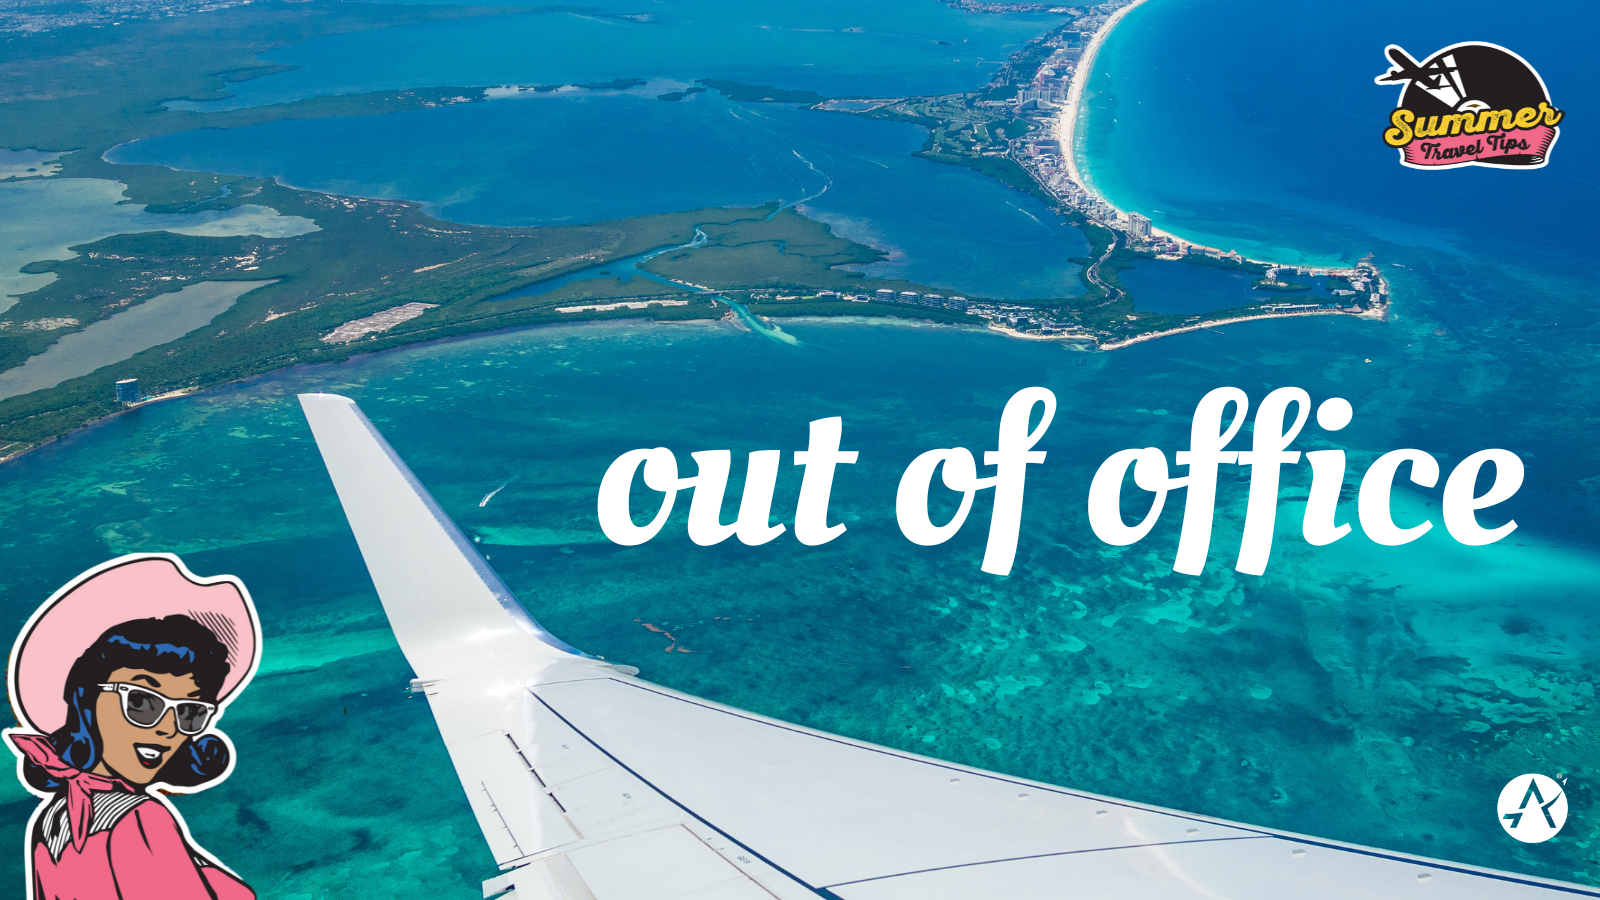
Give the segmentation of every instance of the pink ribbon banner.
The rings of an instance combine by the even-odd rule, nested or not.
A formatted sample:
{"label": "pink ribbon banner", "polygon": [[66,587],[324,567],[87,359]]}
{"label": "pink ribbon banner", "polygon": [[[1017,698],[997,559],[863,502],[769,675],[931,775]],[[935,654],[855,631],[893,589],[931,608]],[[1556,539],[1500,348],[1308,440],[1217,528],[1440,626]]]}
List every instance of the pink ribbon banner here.
{"label": "pink ribbon banner", "polygon": [[1507,155],[1527,155],[1542,159],[1555,139],[1557,131],[1551,126],[1539,125],[1532,128],[1435,138],[1418,138],[1403,148],[1405,163],[1416,166],[1447,166]]}

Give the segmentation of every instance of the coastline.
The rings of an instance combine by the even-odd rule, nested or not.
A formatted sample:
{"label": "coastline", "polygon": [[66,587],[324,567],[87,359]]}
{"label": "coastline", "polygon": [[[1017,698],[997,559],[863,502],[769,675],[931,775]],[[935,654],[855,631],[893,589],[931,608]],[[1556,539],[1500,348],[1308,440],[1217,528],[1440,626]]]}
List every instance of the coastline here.
{"label": "coastline", "polygon": [[1268,313],[1211,320],[1182,326],[1157,332],[1150,332],[1120,341],[1100,345],[1098,349],[1106,351],[1120,349],[1140,343],[1191,331],[1210,330],[1215,326],[1234,324],[1260,320],[1288,318],[1317,315],[1353,315],[1359,318],[1386,321],[1387,317],[1385,311],[1377,310],[1360,313],[1353,313],[1337,309],[1311,310],[1294,313]]}
{"label": "coastline", "polygon": [[1117,10],[1095,33],[1079,60],[1061,114],[1057,119],[1057,139],[1060,143],[1062,157],[1070,178],[1092,197],[1110,205],[1082,176],[1077,160],[1076,129],[1084,88],[1100,48],[1109,34],[1124,17],[1147,0],[1134,0],[1130,4]]}
{"label": "coastline", "polygon": [[[1098,349],[1109,350],[1213,325],[1310,314],[1344,314],[1386,321],[1391,286],[1368,254],[1353,266],[1289,264],[1246,257],[1233,250],[1225,250],[1191,241],[1156,226],[1147,217],[1118,208],[1085,176],[1086,166],[1080,166],[1078,134],[1086,87],[1101,49],[1113,29],[1132,11],[1148,0],[1128,0],[1095,29],[1071,71],[1067,93],[1052,125],[1060,169],[1052,169],[1049,164],[1033,164],[1013,145],[1009,153],[1041,188],[1057,199],[1068,210],[1078,213],[1089,223],[1112,232],[1113,238],[1104,255],[1085,271],[1089,275],[1122,247],[1159,260],[1180,261],[1193,257],[1206,257],[1247,269],[1255,265],[1264,268],[1263,285],[1284,284],[1280,271],[1295,276],[1340,278],[1351,282],[1350,287],[1367,294],[1367,304],[1348,307],[1321,304],[1319,308],[1262,309],[1261,313],[1188,323],[1182,326],[1098,343]],[[1089,277],[1091,284],[1100,284],[1099,278]]]}
{"label": "coastline", "polygon": [[[981,91],[890,99],[825,100],[811,108],[917,124],[929,133],[917,156],[972,169],[1042,201],[1085,237],[1089,251],[1074,259],[1085,291],[1077,296],[1015,302],[953,298],[963,312],[986,319],[989,327],[1008,336],[1036,340],[1084,341],[1104,350],[1124,346],[1131,338],[1174,333],[1207,321],[1299,315],[1311,311],[1371,315],[1387,306],[1388,286],[1369,255],[1352,265],[1333,257],[1331,262],[1288,264],[1244,257],[1236,251],[1204,246],[1153,227],[1147,216],[1119,210],[1086,183],[1088,161],[1077,159],[1077,130],[1084,124],[1087,81],[1112,30],[1146,0],[1111,0],[1097,5],[1056,10],[1065,20],[1012,54]],[[1237,305],[1191,315],[1140,310],[1116,274],[1144,259],[1184,262],[1248,276],[1260,292],[1233,300]],[[910,303],[944,306],[946,298],[940,293],[910,296]],[[908,291],[887,298],[905,304]],[[1273,250],[1298,259],[1300,253]]]}
{"label": "coastline", "polygon": [[[115,277],[149,290],[161,282],[253,264],[263,278],[290,271],[309,273],[281,284],[209,337],[189,336],[166,345],[166,356],[144,354],[125,371],[160,396],[227,383],[277,368],[366,350],[314,341],[352,322],[415,302],[429,306],[430,318],[407,328],[367,333],[366,338],[390,347],[452,335],[604,315],[634,316],[639,302],[663,320],[704,316],[707,311],[682,299],[750,291],[810,293],[824,317],[853,314],[842,293],[867,285],[834,276],[838,260],[822,254],[796,269],[798,253],[765,258],[745,250],[733,270],[684,265],[662,280],[687,292],[668,305],[614,286],[573,293],[560,308],[546,309],[533,301],[498,304],[533,284],[572,275],[664,245],[680,246],[686,231],[710,220],[730,227],[751,221],[760,208],[697,210],[598,223],[507,229],[434,221],[417,202],[351,197],[288,187],[271,178],[246,178],[117,163],[115,150],[138,138],[133,124],[116,118],[81,142],[86,149],[62,157],[59,176],[120,181],[128,202],[177,211],[233,208],[251,197],[284,215],[300,214],[319,223],[319,233],[280,248],[252,238],[247,259],[219,246],[154,267],[126,254],[147,253],[151,237],[130,236],[92,272],[83,260],[52,263],[51,267],[93,284]],[[1360,273],[1360,283],[1328,285],[1336,297],[1295,305],[1293,296],[1268,293],[1244,306],[1191,317],[1136,312],[1114,273],[1139,258],[1185,259],[1183,242],[1150,240],[1149,222],[1127,218],[1065,176],[1082,177],[1071,133],[1061,142],[1040,140],[1065,118],[1076,129],[1093,64],[1112,29],[1145,0],[1115,0],[1082,9],[1011,56],[985,91],[888,101],[851,101],[865,109],[840,109],[929,127],[927,158],[964,165],[1053,205],[1084,233],[1096,258],[1084,268],[1085,295],[1019,303],[949,296],[950,290],[894,280],[872,293],[873,312],[944,321],[957,316],[1008,337],[1107,350],[1220,322],[1334,311],[1382,318],[1388,285],[1367,260],[1354,270],[1312,269],[1310,273]],[[0,423],[0,462],[75,430],[78,425],[118,411],[91,372],[69,387],[30,392],[7,401],[11,419]],[[434,88],[362,95],[362,104],[290,104],[251,116],[263,120],[393,112],[484,89]],[[1214,251],[1191,261],[1259,275],[1263,290],[1293,292],[1295,270]],[[359,239],[369,264],[357,277],[319,265]],[[241,126],[250,115],[217,112],[189,125]],[[33,296],[35,319],[60,298],[47,292]],[[830,228],[794,213],[802,231]],[[867,250],[833,235],[850,255]]]}
{"label": "coastline", "polygon": [[[1130,213],[1115,205],[1085,175],[1079,163],[1078,129],[1085,89],[1099,52],[1106,39],[1127,14],[1149,0],[1133,0],[1116,11],[1096,31],[1086,46],[1073,74],[1067,96],[1054,122],[1054,133],[1060,149],[1060,157],[1070,181],[1088,200],[1080,211],[1103,226],[1125,233],[1127,228],[1117,223],[1128,221]],[[1190,251],[1218,257],[1232,254],[1243,262],[1301,270],[1311,275],[1360,276],[1360,266],[1290,265],[1267,260],[1239,256],[1236,252],[1206,245],[1183,238],[1148,222],[1147,229],[1152,238],[1164,239],[1177,247],[1177,251],[1159,255],[1158,258],[1179,258]],[[1035,172],[1034,178],[1046,190],[1059,197],[1060,192]],[[1110,214],[1096,218],[1091,212],[1098,205]],[[1387,295],[1387,282],[1379,278]]]}

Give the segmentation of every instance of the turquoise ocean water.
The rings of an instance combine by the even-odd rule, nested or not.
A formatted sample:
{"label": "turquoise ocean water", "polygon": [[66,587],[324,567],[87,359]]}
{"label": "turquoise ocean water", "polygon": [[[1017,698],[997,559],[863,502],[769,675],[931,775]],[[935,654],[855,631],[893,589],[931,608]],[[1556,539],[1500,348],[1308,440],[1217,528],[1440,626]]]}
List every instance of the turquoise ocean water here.
{"label": "turquoise ocean water", "polygon": [[[1544,171],[1411,173],[1376,138],[1396,89],[1372,85],[1390,41],[1421,55],[1471,33],[1514,47],[1539,67],[1559,106],[1581,112],[1595,87],[1582,77],[1587,11],[1534,5],[1516,22],[1499,9],[1406,7],[1150,0],[1107,45],[1088,123],[1088,164],[1098,186],[1168,229],[1248,251],[1331,261],[1376,252],[1397,297],[1391,322],[1325,318],[1254,323],[1091,355],[961,328],[789,322],[796,347],[720,325],[535,329],[416,348],[326,368],[294,370],[121,415],[0,468],[4,616],[14,629],[52,588],[111,553],[172,549],[200,573],[235,572],[253,588],[268,630],[264,672],[221,722],[241,749],[240,769],[225,786],[178,802],[197,837],[271,897],[472,896],[493,869],[424,705],[403,692],[410,675],[390,636],[292,395],[326,389],[355,397],[535,615],[575,647],[640,666],[647,678],[738,706],[881,743],[1075,787],[1297,831],[1596,884],[1596,587],[1600,582],[1600,462],[1594,449],[1594,316],[1592,130],[1575,111]],[[1406,547],[1380,548],[1359,534],[1313,549],[1297,536],[1307,473],[1287,474],[1272,561],[1261,579],[1234,573],[1246,480],[1223,474],[1209,566],[1199,578],[1172,574],[1178,508],[1140,545],[1110,549],[1089,533],[1083,501],[1097,463],[1126,446],[1183,447],[1194,402],[1218,385],[1240,386],[1255,401],[1284,384],[1351,400],[1357,415],[1335,444],[1311,428],[1298,448],[1343,447],[1351,459],[1350,485],[1379,452],[1417,446],[1449,465],[1486,446],[1513,449],[1528,465],[1523,489],[1495,513],[1520,523],[1511,538],[1483,549],[1458,546],[1439,529]],[[691,546],[678,519],[654,542],[626,550],[604,542],[593,517],[594,491],[608,462],[630,448],[797,450],[812,417],[842,415],[846,446],[862,456],[837,476],[832,515],[850,529],[830,545]],[[983,500],[960,537],[935,549],[909,545],[893,523],[895,482],[910,458],[931,447],[991,448],[1004,400],[1026,385],[1049,386],[1062,404],[1030,477],[1016,570],[1005,580],[981,574]],[[1507,779],[1524,772],[1567,773],[1572,818],[1548,844],[1516,845],[1495,822],[1494,798]],[[1437,518],[1438,491],[1398,490],[1397,519]],[[34,802],[13,785],[0,795],[4,826],[19,830]],[[774,510],[791,510],[799,479],[784,471]],[[299,151],[282,146],[260,158],[287,168]],[[673,632],[681,652],[645,624]]]}

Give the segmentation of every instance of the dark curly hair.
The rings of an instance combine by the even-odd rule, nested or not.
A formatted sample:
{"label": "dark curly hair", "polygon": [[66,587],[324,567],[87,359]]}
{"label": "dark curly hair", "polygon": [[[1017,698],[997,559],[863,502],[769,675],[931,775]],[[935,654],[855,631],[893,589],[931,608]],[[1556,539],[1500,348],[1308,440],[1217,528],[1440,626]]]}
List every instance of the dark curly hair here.
{"label": "dark curly hair", "polygon": [[[91,771],[101,760],[102,748],[95,716],[96,699],[113,671],[123,668],[137,668],[163,674],[192,675],[205,701],[215,703],[229,671],[228,649],[213,632],[190,617],[181,614],[164,617],[133,620],[109,628],[72,664],[63,693],[68,707],[66,725],[47,736],[64,761],[81,771]],[[205,734],[189,739],[152,780],[176,787],[194,787],[210,781],[227,772],[230,756],[227,743],[216,735]],[[24,776],[30,785],[42,791],[57,791],[63,784],[30,760],[24,767]]]}

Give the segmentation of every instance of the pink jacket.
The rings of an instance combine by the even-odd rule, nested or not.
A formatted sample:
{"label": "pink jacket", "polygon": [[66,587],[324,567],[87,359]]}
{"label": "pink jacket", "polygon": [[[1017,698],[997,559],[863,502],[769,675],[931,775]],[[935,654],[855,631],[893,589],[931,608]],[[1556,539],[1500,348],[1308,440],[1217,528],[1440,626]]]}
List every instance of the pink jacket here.
{"label": "pink jacket", "polygon": [[[145,794],[122,796],[141,797],[107,829],[91,832],[80,852],[69,838],[57,840],[60,856],[53,855],[47,822],[41,822],[32,849],[34,900],[254,900],[255,893],[238,879],[198,856],[188,844],[173,812],[162,802]],[[47,808],[45,815],[48,819],[54,809]]]}
{"label": "pink jacket", "polygon": [[250,888],[190,846],[176,814],[158,799],[119,778],[83,772],[64,762],[45,736],[12,732],[7,736],[26,757],[66,784],[63,790],[47,803],[35,819],[30,855],[33,900],[255,900]]}

